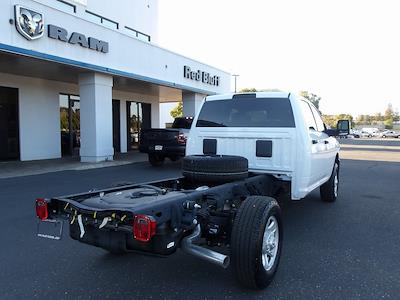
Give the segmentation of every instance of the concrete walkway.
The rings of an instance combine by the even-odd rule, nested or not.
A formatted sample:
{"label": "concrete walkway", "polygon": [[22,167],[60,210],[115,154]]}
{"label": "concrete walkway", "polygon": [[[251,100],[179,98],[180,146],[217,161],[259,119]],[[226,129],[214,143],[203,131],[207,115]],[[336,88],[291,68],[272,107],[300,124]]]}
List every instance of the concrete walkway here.
{"label": "concrete walkway", "polygon": [[97,163],[83,163],[79,161],[79,157],[67,157],[58,159],[27,161],[14,161],[0,162],[0,179],[7,178],[25,176],[41,174],[69,170],[82,170],[100,168],[124,165],[139,162],[143,162],[147,161],[147,154],[140,153],[136,151],[132,151],[128,153],[120,153],[116,154],[113,161],[109,161]]}

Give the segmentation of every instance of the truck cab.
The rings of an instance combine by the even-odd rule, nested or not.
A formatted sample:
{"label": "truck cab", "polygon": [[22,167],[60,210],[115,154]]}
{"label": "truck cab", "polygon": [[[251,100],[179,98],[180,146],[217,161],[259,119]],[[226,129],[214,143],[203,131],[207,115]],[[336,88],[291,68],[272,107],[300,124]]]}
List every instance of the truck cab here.
{"label": "truck cab", "polygon": [[[337,131],[327,129],[318,110],[314,105],[304,98],[298,97],[291,93],[275,92],[259,92],[255,93],[229,94],[205,97],[200,111],[194,120],[187,142],[186,155],[235,155],[242,156],[248,159],[250,172],[258,173],[271,174],[277,178],[291,183],[291,199],[296,200],[303,198],[309,193],[329,180],[333,171],[335,164],[339,165],[339,143],[332,135],[337,135]],[[344,121],[339,124],[345,132],[350,130]]]}

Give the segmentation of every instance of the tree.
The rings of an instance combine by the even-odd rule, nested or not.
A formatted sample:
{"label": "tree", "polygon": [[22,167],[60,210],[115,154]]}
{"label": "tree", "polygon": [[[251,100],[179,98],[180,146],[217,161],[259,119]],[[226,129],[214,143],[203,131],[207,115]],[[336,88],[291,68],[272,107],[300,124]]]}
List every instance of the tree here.
{"label": "tree", "polygon": [[393,108],[391,103],[389,103],[386,109],[384,114],[385,120],[389,119],[393,119],[395,115]]}
{"label": "tree", "polygon": [[335,128],[336,126],[337,120],[336,116],[332,115],[322,115],[322,118],[325,124],[331,128]]}
{"label": "tree", "polygon": [[385,119],[384,124],[386,129],[393,129],[393,118],[387,118],[389,119]]}
{"label": "tree", "polygon": [[384,121],[385,117],[383,116],[381,116],[383,115],[379,112],[375,114],[374,119],[375,123],[378,124],[376,123],[380,122]]}
{"label": "tree", "polygon": [[353,118],[354,117],[350,114],[340,114],[338,115],[337,116],[337,121],[340,120],[349,120],[352,128],[353,126],[354,128],[354,123],[355,125]]}
{"label": "tree", "polygon": [[400,115],[398,111],[397,110],[394,114],[393,119],[393,121],[399,122],[400,120]]}
{"label": "tree", "polygon": [[322,98],[316,95],[317,94],[310,93],[307,91],[302,91],[301,90],[300,95],[308,100],[319,110],[319,103],[321,99]]}
{"label": "tree", "polygon": [[341,114],[337,115],[322,115],[323,120],[325,124],[332,128],[336,128],[338,119],[339,120],[349,120],[352,128],[353,126],[354,128],[354,123],[353,116],[350,114]]}
{"label": "tree", "polygon": [[183,104],[182,102],[178,102],[177,106],[176,106],[170,111],[170,115],[174,118],[181,117],[183,116]]}
{"label": "tree", "polygon": [[259,91],[255,88],[244,88],[239,91],[243,93],[257,92]]}

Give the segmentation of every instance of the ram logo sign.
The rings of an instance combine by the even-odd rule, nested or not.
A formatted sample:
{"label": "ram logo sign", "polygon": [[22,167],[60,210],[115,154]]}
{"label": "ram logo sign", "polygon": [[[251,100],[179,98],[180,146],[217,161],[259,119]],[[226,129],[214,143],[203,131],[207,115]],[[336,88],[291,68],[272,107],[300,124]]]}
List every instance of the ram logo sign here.
{"label": "ram logo sign", "polygon": [[44,30],[44,18],[43,14],[21,6],[16,4],[15,9],[15,23],[17,31],[24,37],[29,40],[34,40],[39,38],[43,36]]}
{"label": "ram logo sign", "polygon": [[91,37],[87,37],[83,34],[77,32],[73,32],[70,36],[66,29],[50,24],[48,27],[48,37],[54,39],[65,42],[71,44],[77,44],[84,48],[88,48],[96,51],[104,53],[108,53],[109,49],[109,46],[107,42]]}
{"label": "ram logo sign", "polygon": [[[15,5],[15,20],[16,28],[20,34],[29,40],[34,40],[43,36],[44,32],[44,19],[43,14],[19,5]],[[75,32],[70,33],[62,27],[49,24],[47,28],[48,30],[48,38],[55,39],[67,43],[75,45],[80,45],[81,47],[91,49],[103,53],[109,53],[109,46],[108,42],[92,37],[86,37],[83,33]]]}

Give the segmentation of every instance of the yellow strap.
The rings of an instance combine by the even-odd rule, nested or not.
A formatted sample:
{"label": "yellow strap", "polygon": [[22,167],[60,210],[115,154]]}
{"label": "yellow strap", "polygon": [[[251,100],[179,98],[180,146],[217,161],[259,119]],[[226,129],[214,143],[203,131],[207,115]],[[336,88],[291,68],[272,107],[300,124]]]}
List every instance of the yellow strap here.
{"label": "yellow strap", "polygon": [[123,215],[122,219],[121,217],[121,221],[124,221],[127,216],[126,215]]}
{"label": "yellow strap", "polygon": [[74,223],[75,219],[75,215],[74,215],[70,223],[72,225]]}
{"label": "yellow strap", "polygon": [[116,215],[114,212],[111,216],[111,217],[115,219]]}
{"label": "yellow strap", "polygon": [[97,213],[97,211],[95,211],[93,217],[95,219],[96,219]]}
{"label": "yellow strap", "polygon": [[69,203],[66,203],[65,207],[64,208],[65,211],[68,207],[69,205]]}

